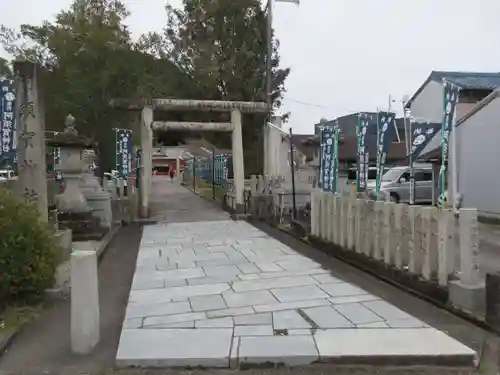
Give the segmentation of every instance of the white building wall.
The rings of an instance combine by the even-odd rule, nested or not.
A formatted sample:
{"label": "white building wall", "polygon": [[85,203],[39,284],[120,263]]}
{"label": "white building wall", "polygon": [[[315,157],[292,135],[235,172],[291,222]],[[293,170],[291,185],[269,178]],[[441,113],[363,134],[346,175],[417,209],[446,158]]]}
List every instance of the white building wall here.
{"label": "white building wall", "polygon": [[[476,208],[484,215],[500,215],[500,196],[498,192],[500,185],[500,148],[497,143],[500,138],[500,98],[498,97],[466,120],[456,129],[458,137],[457,141],[458,157],[458,191],[463,196],[462,207]],[[453,190],[450,177],[450,192]],[[450,160],[449,171],[453,167]]]}
{"label": "white building wall", "polygon": [[443,101],[442,96],[443,95],[441,82],[430,81],[413,101],[410,107],[411,109],[411,114],[414,118],[423,119],[433,122],[441,122],[442,116]]}

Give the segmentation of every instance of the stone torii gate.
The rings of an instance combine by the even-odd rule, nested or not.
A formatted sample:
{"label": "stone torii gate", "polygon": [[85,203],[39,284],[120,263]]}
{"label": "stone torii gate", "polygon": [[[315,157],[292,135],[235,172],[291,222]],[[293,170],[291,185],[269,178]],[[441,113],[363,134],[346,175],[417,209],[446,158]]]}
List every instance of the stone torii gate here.
{"label": "stone torii gate", "polygon": [[[149,217],[149,196],[151,192],[152,166],[153,130],[211,131],[232,133],[232,149],[236,206],[236,213],[242,213],[244,209],[244,169],[242,127],[242,113],[264,113],[268,112],[268,106],[262,102],[221,101],[209,100],[157,99],[143,100],[136,101],[132,100],[115,99],[110,103],[113,108],[127,110],[141,111],[140,136],[141,140],[142,156],[140,187],[140,216],[144,218]],[[231,122],[190,122],[154,121],[154,111],[168,111],[170,110],[181,111],[230,112]]]}

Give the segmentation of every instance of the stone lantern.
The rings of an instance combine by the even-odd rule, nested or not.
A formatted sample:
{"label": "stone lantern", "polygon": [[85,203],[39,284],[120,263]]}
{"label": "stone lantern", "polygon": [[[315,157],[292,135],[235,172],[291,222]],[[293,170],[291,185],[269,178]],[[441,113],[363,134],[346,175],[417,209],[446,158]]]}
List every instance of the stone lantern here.
{"label": "stone lantern", "polygon": [[59,162],[56,166],[56,170],[62,173],[66,186],[64,192],[56,197],[56,205],[58,212],[58,216],[59,226],[63,229],[71,229],[73,233],[73,240],[86,239],[93,239],[96,234],[98,238],[102,236],[104,229],[100,224],[100,220],[92,215],[92,211],[80,187],[82,175],[85,169],[83,158],[83,153],[84,149],[91,147],[91,141],[85,137],[79,135],[75,127],[75,119],[71,114],[66,117],[64,127],[64,131],[56,134],[53,139],[48,142],[50,146],[57,147],[60,149],[60,155]]}

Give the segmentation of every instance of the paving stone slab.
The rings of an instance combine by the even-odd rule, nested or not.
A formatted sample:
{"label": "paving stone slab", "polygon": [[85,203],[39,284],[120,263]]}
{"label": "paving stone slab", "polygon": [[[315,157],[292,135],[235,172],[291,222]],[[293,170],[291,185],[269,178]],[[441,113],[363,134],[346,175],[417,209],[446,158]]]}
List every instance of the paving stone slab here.
{"label": "paving stone slab", "polygon": [[335,310],[337,311],[350,321],[356,325],[358,324],[362,324],[380,322],[384,319],[380,317],[360,303],[352,303],[350,304],[341,304],[334,307]]}
{"label": "paving stone slab", "polygon": [[263,325],[272,324],[272,314],[270,313],[263,313],[259,314],[245,315],[239,316],[235,316],[234,319],[236,325]]}
{"label": "paving stone slab", "polygon": [[355,286],[349,283],[343,283],[319,284],[320,288],[326,292],[333,297],[341,297],[359,295],[364,295],[369,294],[362,289]]}
{"label": "paving stone slab", "polygon": [[240,292],[258,290],[270,289],[301,286],[313,285],[318,284],[316,280],[309,276],[300,276],[298,277],[290,277],[269,279],[263,280],[241,281],[237,281],[232,284],[233,291]]}
{"label": "paving stone slab", "polygon": [[362,304],[369,309],[387,321],[393,321],[401,319],[409,319],[413,317],[409,314],[382,300],[377,300],[379,301],[375,301],[363,302]]}
{"label": "paving stone slab", "polygon": [[210,295],[219,294],[231,288],[228,283],[217,283],[215,284],[177,287],[162,289],[135,291],[131,291],[129,297],[129,303],[162,302],[166,302],[175,297],[189,297],[203,295]]}
{"label": "paving stone slab", "polygon": [[331,306],[324,306],[322,307],[317,307],[302,309],[303,313],[305,313],[318,327],[323,329],[328,328],[351,328],[355,326],[345,317],[338,312]]}
{"label": "paving stone slab", "polygon": [[273,325],[274,329],[278,330],[301,329],[307,329],[312,328],[311,324],[307,321],[297,311],[293,310],[287,310],[285,311],[273,312]]}
{"label": "paving stone slab", "polygon": [[208,316],[203,312],[199,312],[195,313],[194,312],[190,313],[178,314],[158,316],[146,317],[143,322],[143,327],[147,327],[160,328],[172,323],[179,323],[188,321],[203,320]]}
{"label": "paving stone slab", "polygon": [[328,300],[334,305],[341,304],[346,304],[362,302],[368,302],[373,301],[380,300],[380,298],[376,296],[369,294],[360,294],[362,295],[346,296],[329,298]]}
{"label": "paving stone slab", "polygon": [[271,291],[276,298],[281,302],[287,302],[302,301],[310,299],[319,299],[329,297],[326,293],[315,285],[311,286],[307,286],[287,288],[271,289]]}
{"label": "paving stone slab", "polygon": [[209,311],[207,312],[207,316],[210,318],[223,317],[229,316],[248,315],[255,313],[255,310],[251,307],[241,307],[239,308],[233,308],[221,310]]}
{"label": "paving stone slab", "polygon": [[239,307],[257,305],[261,305],[277,303],[279,301],[267,290],[256,290],[258,291],[253,291],[229,294],[224,294],[224,299],[228,307],[232,308]]}
{"label": "paving stone slab", "polygon": [[441,363],[449,359],[450,363],[460,362],[472,366],[477,357],[474,351],[443,333],[433,328],[411,329],[380,329],[374,328],[370,329],[326,330],[316,332],[314,337],[318,348],[321,360],[328,361],[338,359],[344,360],[349,359],[356,359],[359,364],[369,364],[376,360],[379,364],[382,359],[384,364],[399,363],[404,362],[409,363],[432,364]]}
{"label": "paving stone slab", "polygon": [[208,296],[197,296],[189,298],[190,303],[193,311],[203,311],[218,310],[227,308],[227,306],[223,299],[221,295],[210,295]]}
{"label": "paving stone slab", "polygon": [[232,317],[226,317],[222,318],[218,318],[201,320],[195,322],[195,327],[198,328],[231,328],[234,326],[234,322]]}
{"label": "paving stone slab", "polygon": [[228,367],[233,334],[233,330],[224,328],[212,329],[157,329],[145,330],[141,329],[123,330],[121,336],[116,358],[116,366],[121,367],[135,366],[148,367],[194,367],[198,366],[211,367]]}
{"label": "paving stone slab", "polygon": [[314,300],[308,300],[282,303],[254,306],[255,311],[259,313],[270,312],[285,310],[294,310],[294,309],[311,307],[320,306],[327,306],[331,305],[329,301],[325,299],[318,299]]}
{"label": "paving stone slab", "polygon": [[289,366],[297,366],[310,364],[318,360],[319,355],[312,335],[298,335],[294,336],[272,336],[250,337],[240,337],[239,358],[238,360],[240,365],[263,364],[269,363],[282,364]]}
{"label": "paving stone slab", "polygon": [[273,336],[274,332],[273,327],[272,325],[244,325],[240,326],[236,326],[234,330],[234,336]]}
{"label": "paving stone slab", "polygon": [[139,303],[135,304],[128,304],[125,315],[127,319],[134,318],[140,318],[173,314],[177,314],[191,312],[191,305],[187,302],[182,302],[172,303],[166,302],[168,303],[149,303],[143,304]]}

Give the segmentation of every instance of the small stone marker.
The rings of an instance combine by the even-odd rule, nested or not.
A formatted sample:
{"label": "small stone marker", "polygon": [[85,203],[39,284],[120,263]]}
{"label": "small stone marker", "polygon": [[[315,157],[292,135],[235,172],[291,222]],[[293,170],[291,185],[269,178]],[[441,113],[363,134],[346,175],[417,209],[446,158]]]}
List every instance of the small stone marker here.
{"label": "small stone marker", "polygon": [[71,256],[71,347],[74,354],[87,354],[91,352],[100,340],[100,325],[99,306],[98,285],[97,262],[97,255],[95,251],[89,250],[73,250]]}

